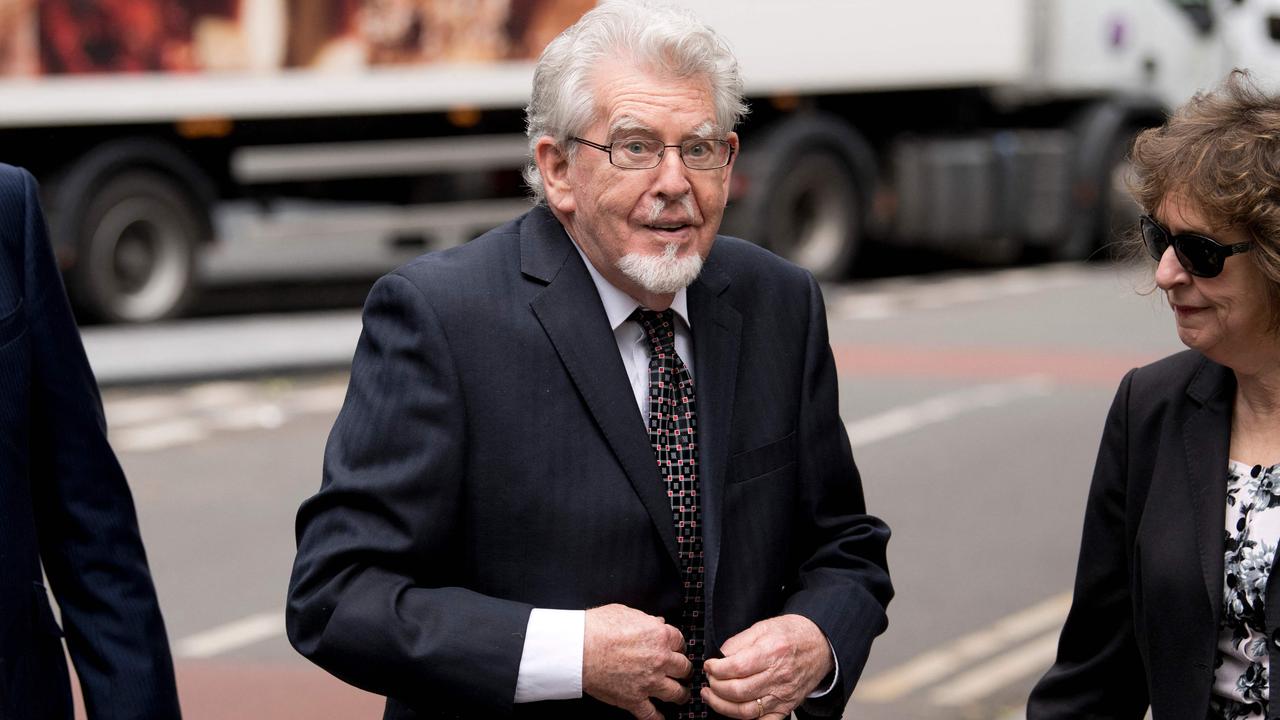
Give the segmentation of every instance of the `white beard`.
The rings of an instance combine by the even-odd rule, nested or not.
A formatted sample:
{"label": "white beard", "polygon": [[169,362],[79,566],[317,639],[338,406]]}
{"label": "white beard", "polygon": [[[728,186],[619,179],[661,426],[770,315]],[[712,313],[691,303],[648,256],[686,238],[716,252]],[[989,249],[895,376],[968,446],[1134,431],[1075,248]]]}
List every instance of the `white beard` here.
{"label": "white beard", "polygon": [[703,263],[703,258],[696,253],[683,257],[676,256],[679,247],[676,243],[665,246],[662,255],[656,256],[638,253],[630,253],[617,260],[616,266],[623,274],[648,292],[656,294],[672,294],[690,285],[699,276]]}
{"label": "white beard", "polygon": [[[633,252],[617,260],[616,266],[626,277],[639,285],[648,292],[656,294],[672,294],[690,285],[699,276],[704,260],[696,253],[683,258],[676,257],[679,247],[674,243],[666,246],[660,257]],[[683,194],[677,200],[690,222],[696,217],[696,209],[691,194]],[[656,223],[666,209],[668,202],[659,196],[649,213],[649,223]]]}

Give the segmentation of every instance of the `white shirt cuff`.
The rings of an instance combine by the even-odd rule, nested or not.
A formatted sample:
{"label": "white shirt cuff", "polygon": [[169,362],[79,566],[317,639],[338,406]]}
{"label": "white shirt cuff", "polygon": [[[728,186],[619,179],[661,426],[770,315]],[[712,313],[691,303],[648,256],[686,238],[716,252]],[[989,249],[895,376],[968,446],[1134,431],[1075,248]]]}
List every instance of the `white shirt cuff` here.
{"label": "white shirt cuff", "polygon": [[839,665],[838,658],[828,639],[829,650],[830,649],[833,662],[832,680],[829,686],[825,689],[820,691],[816,690],[805,697],[807,699],[814,699],[822,697],[834,690],[838,683],[839,675]]}
{"label": "white shirt cuff", "polygon": [[531,612],[526,630],[515,690],[514,703],[564,699],[576,699],[582,697],[582,672],[585,623],[585,610],[556,610],[535,608]]}

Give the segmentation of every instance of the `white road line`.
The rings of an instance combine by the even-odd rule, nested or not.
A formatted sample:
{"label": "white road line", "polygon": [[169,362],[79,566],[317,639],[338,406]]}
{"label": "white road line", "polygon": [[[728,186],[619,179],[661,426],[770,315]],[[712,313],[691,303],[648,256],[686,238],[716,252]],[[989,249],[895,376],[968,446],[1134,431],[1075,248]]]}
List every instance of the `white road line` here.
{"label": "white road line", "polygon": [[337,412],[342,407],[347,391],[347,383],[337,383],[333,384],[300,389],[291,393],[287,400],[287,406],[290,411],[300,413],[320,413]]}
{"label": "white road line", "polygon": [[972,411],[1003,406],[1024,398],[1048,395],[1053,386],[1047,376],[1036,374],[1020,377],[1008,382],[983,385],[937,396],[914,404],[896,408],[859,420],[848,422],[846,428],[852,446],[856,448],[947,420]]}
{"label": "white road line", "polygon": [[191,386],[183,390],[181,394],[193,408],[216,408],[229,407],[248,402],[252,402],[259,393],[256,384],[244,381],[212,381]]}
{"label": "white road line", "polygon": [[276,403],[268,402],[264,403],[254,403],[236,407],[221,408],[213,412],[207,420],[209,425],[220,430],[241,430],[274,429],[279,427],[286,421],[286,412]]}
{"label": "white road line", "polygon": [[152,451],[198,442],[207,437],[207,430],[204,423],[189,419],[179,418],[163,422],[138,426],[111,432],[111,443],[117,450],[137,452],[142,451]]}
{"label": "white road line", "polygon": [[179,640],[175,647],[177,655],[184,658],[207,658],[257,643],[264,640],[283,635],[285,631],[284,613],[281,611],[256,614]]}
{"label": "white road line", "polygon": [[834,315],[849,320],[878,320],[911,311],[951,308],[961,303],[980,302],[1006,297],[1033,294],[1082,285],[1095,271],[1080,268],[1078,264],[1060,264],[1030,268],[1021,268],[938,278],[921,277],[876,281],[833,295],[828,301]]}
{"label": "white road line", "polygon": [[952,706],[965,706],[1017,680],[1048,669],[1055,658],[1059,633],[1055,630],[981,664],[940,686],[930,694],[930,699],[935,705]]}
{"label": "white road line", "polygon": [[345,382],[278,390],[252,382],[225,381],[206,383],[179,391],[135,397],[108,398],[104,404],[113,444],[118,450],[136,452],[154,451],[201,441],[215,431],[273,429],[300,415],[338,412],[346,394]]}
{"label": "white road line", "polygon": [[167,396],[150,396],[116,399],[105,402],[104,407],[108,423],[111,428],[120,428],[149,423],[181,414],[187,405],[184,401],[173,395]]}
{"label": "white road line", "polygon": [[905,663],[861,682],[856,688],[855,699],[866,702],[889,702],[970,666],[974,662],[1013,644],[1052,628],[1056,639],[1057,629],[1065,619],[1070,606],[1071,593],[1063,593],[1006,617],[987,627],[917,656]]}

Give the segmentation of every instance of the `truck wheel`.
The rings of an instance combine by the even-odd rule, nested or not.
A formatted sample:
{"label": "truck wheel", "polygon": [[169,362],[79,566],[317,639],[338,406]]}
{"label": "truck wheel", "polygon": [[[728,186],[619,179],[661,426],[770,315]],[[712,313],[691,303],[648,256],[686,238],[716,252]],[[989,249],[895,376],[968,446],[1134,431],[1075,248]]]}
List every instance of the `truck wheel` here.
{"label": "truck wheel", "polygon": [[1129,183],[1133,176],[1133,166],[1128,156],[1136,130],[1114,149],[1106,185],[1104,185],[1098,238],[1099,256],[1103,258],[1113,258],[1123,254],[1122,246],[1129,232],[1136,227],[1138,218],[1142,210],[1129,191]]}
{"label": "truck wheel", "polygon": [[187,305],[193,296],[196,252],[203,229],[199,212],[189,197],[166,175],[148,170],[128,170],[106,177],[86,201],[80,218],[68,218],[75,224],[79,258],[67,282],[78,307],[101,320],[120,322],[146,322],[177,316]]}
{"label": "truck wheel", "polygon": [[860,205],[855,183],[844,163],[830,153],[819,150],[812,150],[799,155],[773,182],[762,212],[763,244],[776,253],[809,270],[820,280],[842,280],[851,266],[860,242]]}
{"label": "truck wheel", "polygon": [[1072,178],[1074,200],[1072,211],[1080,221],[1072,224],[1063,242],[1048,249],[1052,260],[1071,261],[1110,257],[1116,248],[1116,244],[1135,224],[1140,211],[1129,195],[1125,182],[1131,172],[1131,164],[1128,158],[1135,136],[1143,129],[1163,122],[1163,110],[1143,104],[1103,102],[1087,108],[1073,126],[1077,140],[1077,152]]}
{"label": "truck wheel", "polygon": [[1132,171],[1132,165],[1128,158],[1128,152],[1138,128],[1131,128],[1120,134],[1111,144],[1100,172],[1095,176],[1097,201],[1087,217],[1089,221],[1073,228],[1065,242],[1055,247],[1051,255],[1052,260],[1078,262],[1093,259],[1111,257],[1126,231],[1134,226],[1140,211],[1128,192],[1127,181]]}
{"label": "truck wheel", "polygon": [[840,280],[846,278],[863,239],[865,214],[870,204],[870,191],[876,177],[874,154],[859,134],[839,117],[818,113],[807,113],[787,117],[746,143],[747,148],[734,169],[744,179],[745,192],[731,204],[726,215],[727,232],[755,242],[809,270],[820,280]]}

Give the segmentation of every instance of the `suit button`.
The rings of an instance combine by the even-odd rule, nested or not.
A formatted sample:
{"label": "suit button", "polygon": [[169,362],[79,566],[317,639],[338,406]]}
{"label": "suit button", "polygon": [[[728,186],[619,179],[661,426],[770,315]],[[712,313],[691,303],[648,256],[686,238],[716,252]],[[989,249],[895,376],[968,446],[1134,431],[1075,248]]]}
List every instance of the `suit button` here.
{"label": "suit button", "polygon": [[1273,647],[1280,648],[1280,628],[1279,628],[1272,632],[1271,639]]}

